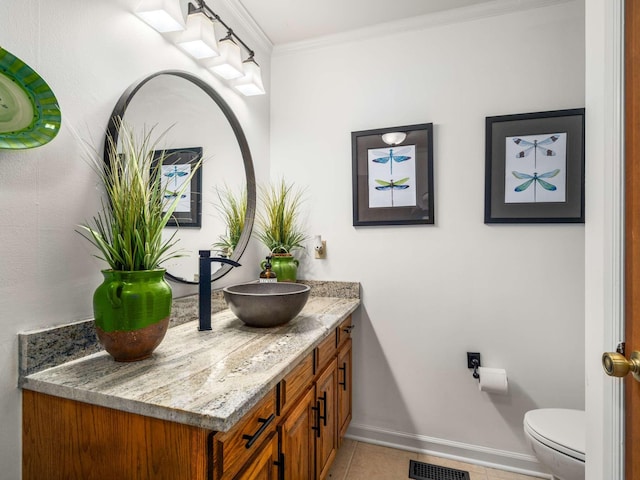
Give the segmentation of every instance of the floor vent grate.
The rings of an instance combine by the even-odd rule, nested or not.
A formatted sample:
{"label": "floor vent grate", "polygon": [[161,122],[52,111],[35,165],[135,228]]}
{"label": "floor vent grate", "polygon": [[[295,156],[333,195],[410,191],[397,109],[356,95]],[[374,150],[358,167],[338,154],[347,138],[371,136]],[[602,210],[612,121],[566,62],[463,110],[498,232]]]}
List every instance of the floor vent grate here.
{"label": "floor vent grate", "polygon": [[451,468],[410,460],[409,473],[409,478],[416,480],[471,480],[468,472]]}

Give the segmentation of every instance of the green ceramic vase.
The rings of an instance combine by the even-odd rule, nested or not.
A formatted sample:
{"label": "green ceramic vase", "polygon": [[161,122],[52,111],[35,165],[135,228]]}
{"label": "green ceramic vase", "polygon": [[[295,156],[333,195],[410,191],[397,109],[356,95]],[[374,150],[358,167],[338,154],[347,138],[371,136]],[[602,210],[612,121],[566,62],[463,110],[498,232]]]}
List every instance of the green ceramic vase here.
{"label": "green ceramic vase", "polygon": [[[272,266],[271,270],[276,273],[276,278],[278,282],[296,282],[297,278],[297,269],[300,262],[290,254],[272,254],[271,262]],[[264,270],[266,263],[266,259],[260,263],[263,270]]]}
{"label": "green ceramic vase", "polygon": [[141,360],[150,356],[161,342],[168,327],[172,301],[172,289],[164,279],[165,269],[143,271],[125,271],[103,270],[104,281],[96,290],[93,297],[93,305],[96,331],[98,338],[105,349],[117,361],[127,362]]}

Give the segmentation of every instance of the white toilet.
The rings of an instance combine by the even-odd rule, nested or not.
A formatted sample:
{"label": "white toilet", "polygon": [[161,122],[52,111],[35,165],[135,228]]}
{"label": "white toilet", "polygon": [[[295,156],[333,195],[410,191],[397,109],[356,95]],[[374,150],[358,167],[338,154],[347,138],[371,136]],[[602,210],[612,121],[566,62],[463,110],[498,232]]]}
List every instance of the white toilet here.
{"label": "white toilet", "polygon": [[550,471],[556,480],[584,480],[585,473],[586,420],[584,411],[578,410],[549,408],[533,410],[526,413],[524,417],[524,429],[525,435],[538,460]]}

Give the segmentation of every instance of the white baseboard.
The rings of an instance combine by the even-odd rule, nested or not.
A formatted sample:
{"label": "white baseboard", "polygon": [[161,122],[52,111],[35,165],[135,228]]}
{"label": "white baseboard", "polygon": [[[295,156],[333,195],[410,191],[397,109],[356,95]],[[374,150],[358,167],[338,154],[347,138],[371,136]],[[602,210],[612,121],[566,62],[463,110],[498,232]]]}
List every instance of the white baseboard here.
{"label": "white baseboard", "polygon": [[352,422],[349,427],[345,436],[350,439],[399,449],[432,455],[482,466],[510,471],[516,473],[548,479],[552,478],[549,474],[543,473],[541,466],[535,456],[474,445],[442,439],[396,431],[360,424],[356,424]]}

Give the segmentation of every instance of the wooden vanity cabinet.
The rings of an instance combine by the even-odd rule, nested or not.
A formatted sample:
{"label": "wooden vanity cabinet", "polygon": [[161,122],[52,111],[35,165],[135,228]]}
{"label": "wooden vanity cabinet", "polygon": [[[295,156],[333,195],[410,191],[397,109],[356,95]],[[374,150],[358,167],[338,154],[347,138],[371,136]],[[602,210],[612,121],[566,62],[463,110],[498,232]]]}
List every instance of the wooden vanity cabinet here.
{"label": "wooden vanity cabinet", "polygon": [[[353,328],[352,318],[348,317],[285,377],[276,387],[277,436],[279,448],[276,454],[273,450],[272,438],[249,460],[236,460],[236,465],[244,461],[246,466],[237,477],[219,476],[220,480],[235,479],[270,479],[269,475],[276,475],[278,480],[325,480],[352,417],[352,347],[351,332]],[[214,444],[224,437],[215,436]],[[216,453],[215,457],[219,463],[222,456]]]}
{"label": "wooden vanity cabinet", "polygon": [[84,403],[23,389],[23,479],[62,479],[195,480],[324,480],[336,455],[337,449],[351,419],[351,332],[352,324],[350,316],[326,338],[228,432],[219,432]]}
{"label": "wooden vanity cabinet", "polygon": [[139,480],[202,480],[210,478],[211,466],[210,448],[212,433],[208,430],[48,395],[27,390],[23,390],[23,479],[74,480],[93,480],[116,479]]}
{"label": "wooden vanity cabinet", "polygon": [[325,479],[335,458],[338,447],[351,419],[351,343],[350,334],[352,327],[350,316],[333,333],[323,340],[313,353],[284,378],[278,387],[281,404],[280,414],[282,419],[279,423],[280,451],[283,467],[282,480]]}

